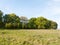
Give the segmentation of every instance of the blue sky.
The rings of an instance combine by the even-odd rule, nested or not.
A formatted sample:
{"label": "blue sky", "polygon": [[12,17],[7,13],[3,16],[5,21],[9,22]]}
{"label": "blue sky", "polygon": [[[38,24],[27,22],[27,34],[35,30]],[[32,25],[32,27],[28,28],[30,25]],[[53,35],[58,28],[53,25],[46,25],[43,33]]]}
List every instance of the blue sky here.
{"label": "blue sky", "polygon": [[49,19],[57,22],[58,24],[58,28],[60,28],[60,23],[59,25],[60,21],[60,0],[0,0],[0,11],[1,9],[4,13],[5,14],[10,13],[14,13],[18,15],[19,16],[25,16],[29,18],[33,17],[37,17],[42,16]]}

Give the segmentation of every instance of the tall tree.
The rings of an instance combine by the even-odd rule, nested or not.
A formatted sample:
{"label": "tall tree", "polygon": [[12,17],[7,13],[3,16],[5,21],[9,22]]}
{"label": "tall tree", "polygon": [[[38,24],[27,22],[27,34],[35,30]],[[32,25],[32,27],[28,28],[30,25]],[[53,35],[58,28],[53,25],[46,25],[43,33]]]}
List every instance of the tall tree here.
{"label": "tall tree", "polygon": [[2,22],[2,19],[3,13],[0,9],[0,22]]}
{"label": "tall tree", "polygon": [[3,13],[0,9],[0,29],[2,26],[2,22],[3,24],[2,19]]}

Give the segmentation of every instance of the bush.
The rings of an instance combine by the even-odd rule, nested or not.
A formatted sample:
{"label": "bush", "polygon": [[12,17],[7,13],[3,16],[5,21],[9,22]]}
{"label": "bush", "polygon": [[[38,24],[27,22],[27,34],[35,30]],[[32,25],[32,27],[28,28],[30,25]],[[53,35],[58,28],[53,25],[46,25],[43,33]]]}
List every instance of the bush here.
{"label": "bush", "polygon": [[10,23],[6,23],[5,26],[5,28],[9,29],[12,28],[12,24]]}

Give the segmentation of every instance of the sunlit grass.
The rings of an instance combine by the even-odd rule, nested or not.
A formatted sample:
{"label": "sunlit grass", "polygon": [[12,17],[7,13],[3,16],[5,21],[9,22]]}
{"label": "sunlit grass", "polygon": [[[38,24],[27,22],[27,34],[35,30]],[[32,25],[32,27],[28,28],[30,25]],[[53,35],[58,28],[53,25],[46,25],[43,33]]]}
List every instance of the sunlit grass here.
{"label": "sunlit grass", "polygon": [[41,30],[39,30],[35,29],[37,30],[30,29],[32,30],[28,30],[24,29],[26,30],[23,29],[21,30],[0,30],[0,45],[60,45],[60,31],[58,30],[43,30],[45,29]]}

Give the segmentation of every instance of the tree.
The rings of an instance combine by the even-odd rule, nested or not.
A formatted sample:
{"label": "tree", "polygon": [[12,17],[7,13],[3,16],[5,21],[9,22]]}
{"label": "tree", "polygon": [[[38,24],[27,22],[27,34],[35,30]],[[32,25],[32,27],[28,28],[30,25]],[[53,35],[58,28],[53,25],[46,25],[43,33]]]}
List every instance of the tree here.
{"label": "tree", "polygon": [[45,29],[50,29],[51,24],[50,20],[47,20],[46,22]]}
{"label": "tree", "polygon": [[22,29],[27,28],[28,20],[28,18],[23,16],[20,17],[21,27]]}
{"label": "tree", "polygon": [[2,28],[3,24],[2,19],[3,13],[0,9],[0,28]]}
{"label": "tree", "polygon": [[36,23],[38,29],[46,29],[48,26],[48,20],[46,18],[42,17],[39,17],[37,18],[35,23]]}
{"label": "tree", "polygon": [[28,27],[32,29],[33,29],[37,28],[35,23],[36,19],[37,18],[32,18],[30,19],[28,25],[29,23]]}
{"label": "tree", "polygon": [[13,13],[11,14],[4,14],[6,15],[2,18],[4,18],[4,22],[7,23],[19,23],[20,22],[20,18],[14,14]]}
{"label": "tree", "polygon": [[50,28],[53,29],[57,29],[58,24],[56,22],[52,21],[51,20],[51,24]]}
{"label": "tree", "polygon": [[5,28],[10,29],[12,28],[12,24],[10,23],[6,23],[5,26]]}
{"label": "tree", "polygon": [[27,17],[23,16],[20,17],[13,13],[11,14],[5,14],[3,17],[3,13],[0,9],[0,28],[4,27],[5,25],[5,28],[12,29],[17,29],[15,28],[19,29],[17,28],[24,29],[57,29],[58,24],[55,22],[47,19],[43,17],[34,18],[30,18],[29,21]]}
{"label": "tree", "polygon": [[19,17],[12,13],[13,14],[7,14],[3,17],[4,19],[5,26],[6,24],[10,24],[11,23],[12,24],[12,28],[18,28],[20,25],[20,18]]}
{"label": "tree", "polygon": [[3,13],[0,9],[0,22],[2,22],[2,19]]}

